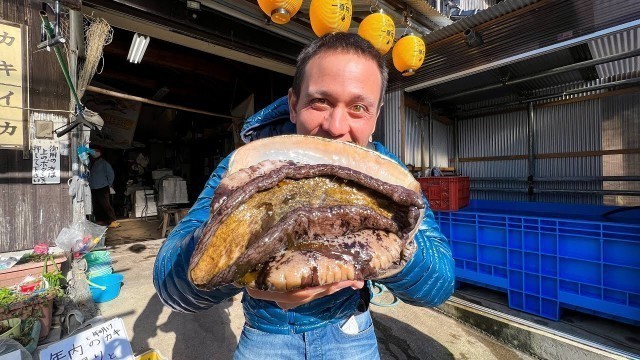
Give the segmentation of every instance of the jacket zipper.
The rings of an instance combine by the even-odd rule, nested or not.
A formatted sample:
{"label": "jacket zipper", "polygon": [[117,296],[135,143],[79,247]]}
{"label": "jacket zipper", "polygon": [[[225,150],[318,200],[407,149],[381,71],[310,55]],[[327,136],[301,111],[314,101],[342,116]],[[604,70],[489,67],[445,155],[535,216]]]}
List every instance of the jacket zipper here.
{"label": "jacket zipper", "polygon": [[284,311],[287,312],[288,321],[290,329],[290,330],[293,334],[295,332],[294,319],[295,315],[294,311],[286,310]]}

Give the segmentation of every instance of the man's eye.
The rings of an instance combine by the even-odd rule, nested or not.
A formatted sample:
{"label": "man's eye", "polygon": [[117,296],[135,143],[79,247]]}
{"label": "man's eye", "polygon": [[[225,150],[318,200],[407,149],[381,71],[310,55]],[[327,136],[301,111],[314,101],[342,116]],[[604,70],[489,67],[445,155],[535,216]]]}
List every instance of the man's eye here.
{"label": "man's eye", "polygon": [[326,105],[327,103],[326,99],[314,99],[312,102],[313,105]]}
{"label": "man's eye", "polygon": [[362,105],[358,104],[356,105],[355,105],[351,108],[356,112],[363,112],[367,109]]}

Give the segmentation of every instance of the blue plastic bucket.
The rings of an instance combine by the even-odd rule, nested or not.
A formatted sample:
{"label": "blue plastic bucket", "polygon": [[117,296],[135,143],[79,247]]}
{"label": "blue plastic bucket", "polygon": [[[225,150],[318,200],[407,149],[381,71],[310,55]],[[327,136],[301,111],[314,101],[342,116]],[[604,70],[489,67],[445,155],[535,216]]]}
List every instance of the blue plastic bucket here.
{"label": "blue plastic bucket", "polygon": [[89,285],[93,300],[97,303],[101,303],[110,301],[114,299],[119,295],[124,276],[118,273],[111,274],[92,278],[91,277]]}

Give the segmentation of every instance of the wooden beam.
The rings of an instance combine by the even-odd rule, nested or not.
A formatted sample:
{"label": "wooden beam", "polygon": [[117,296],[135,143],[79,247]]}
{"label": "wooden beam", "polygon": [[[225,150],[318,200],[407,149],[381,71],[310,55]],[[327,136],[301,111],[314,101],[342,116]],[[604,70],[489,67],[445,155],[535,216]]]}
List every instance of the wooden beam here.
{"label": "wooden beam", "polygon": [[191,112],[216,117],[230,119],[240,119],[234,116],[215,113],[210,112],[186,107],[178,105],[169,104],[131,95],[121,93],[92,86],[88,86],[86,90],[92,92],[110,96],[123,99],[135,101],[156,106]]}
{"label": "wooden beam", "polygon": [[[566,158],[599,156],[627,154],[640,154],[640,148],[632,148],[630,149],[621,149],[607,150],[591,151],[575,152],[557,153],[535,154],[535,159]],[[494,161],[517,160],[524,160],[529,157],[526,155],[508,155],[504,156],[476,157],[459,158],[459,162],[471,162]],[[452,162],[453,158],[448,160]]]}
{"label": "wooden beam", "polygon": [[607,150],[591,151],[577,152],[559,153],[537,154],[535,158],[541,159],[558,158],[579,157],[602,156],[610,155],[631,154],[640,154],[640,148],[633,148],[629,149],[623,149]]}
{"label": "wooden beam", "polygon": [[640,92],[640,85],[632,87],[610,91],[574,98],[558,100],[547,103],[537,104],[539,105],[534,104],[534,108],[541,108],[566,104],[596,99],[600,99],[609,97],[629,94],[636,93]]}
{"label": "wooden beam", "polygon": [[[404,101],[404,105],[409,108],[417,112],[421,116],[425,117],[425,118],[429,116],[428,109],[428,105],[421,104],[416,100],[405,92]],[[445,116],[441,116],[437,114],[433,113],[434,120],[446,125],[452,125],[454,121]]]}
{"label": "wooden beam", "polygon": [[[534,108],[542,108],[578,102],[605,98],[613,96],[617,96],[636,93],[640,92],[640,85],[632,87],[599,93],[585,96],[567,99],[556,100],[538,104],[534,104]],[[476,114],[471,113],[467,115],[463,113],[459,114],[459,119],[464,119],[464,120],[476,118],[493,115],[497,115],[527,110],[527,106],[526,103],[522,105],[513,104],[512,107],[505,109],[497,109],[484,112],[480,111]]]}

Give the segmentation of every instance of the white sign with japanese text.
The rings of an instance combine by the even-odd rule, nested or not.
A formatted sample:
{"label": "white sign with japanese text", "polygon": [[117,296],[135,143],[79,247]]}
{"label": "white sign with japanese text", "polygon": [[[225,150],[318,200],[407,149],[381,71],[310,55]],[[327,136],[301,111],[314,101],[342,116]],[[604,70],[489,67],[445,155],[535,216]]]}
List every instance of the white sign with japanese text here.
{"label": "white sign with japanese text", "polygon": [[42,350],[39,355],[40,360],[134,360],[133,352],[123,322],[121,318],[115,318],[102,324],[96,325],[78,334],[62,340]]}
{"label": "white sign with japanese text", "polygon": [[60,144],[56,141],[42,141],[42,140],[32,146],[32,184],[60,184]]}

